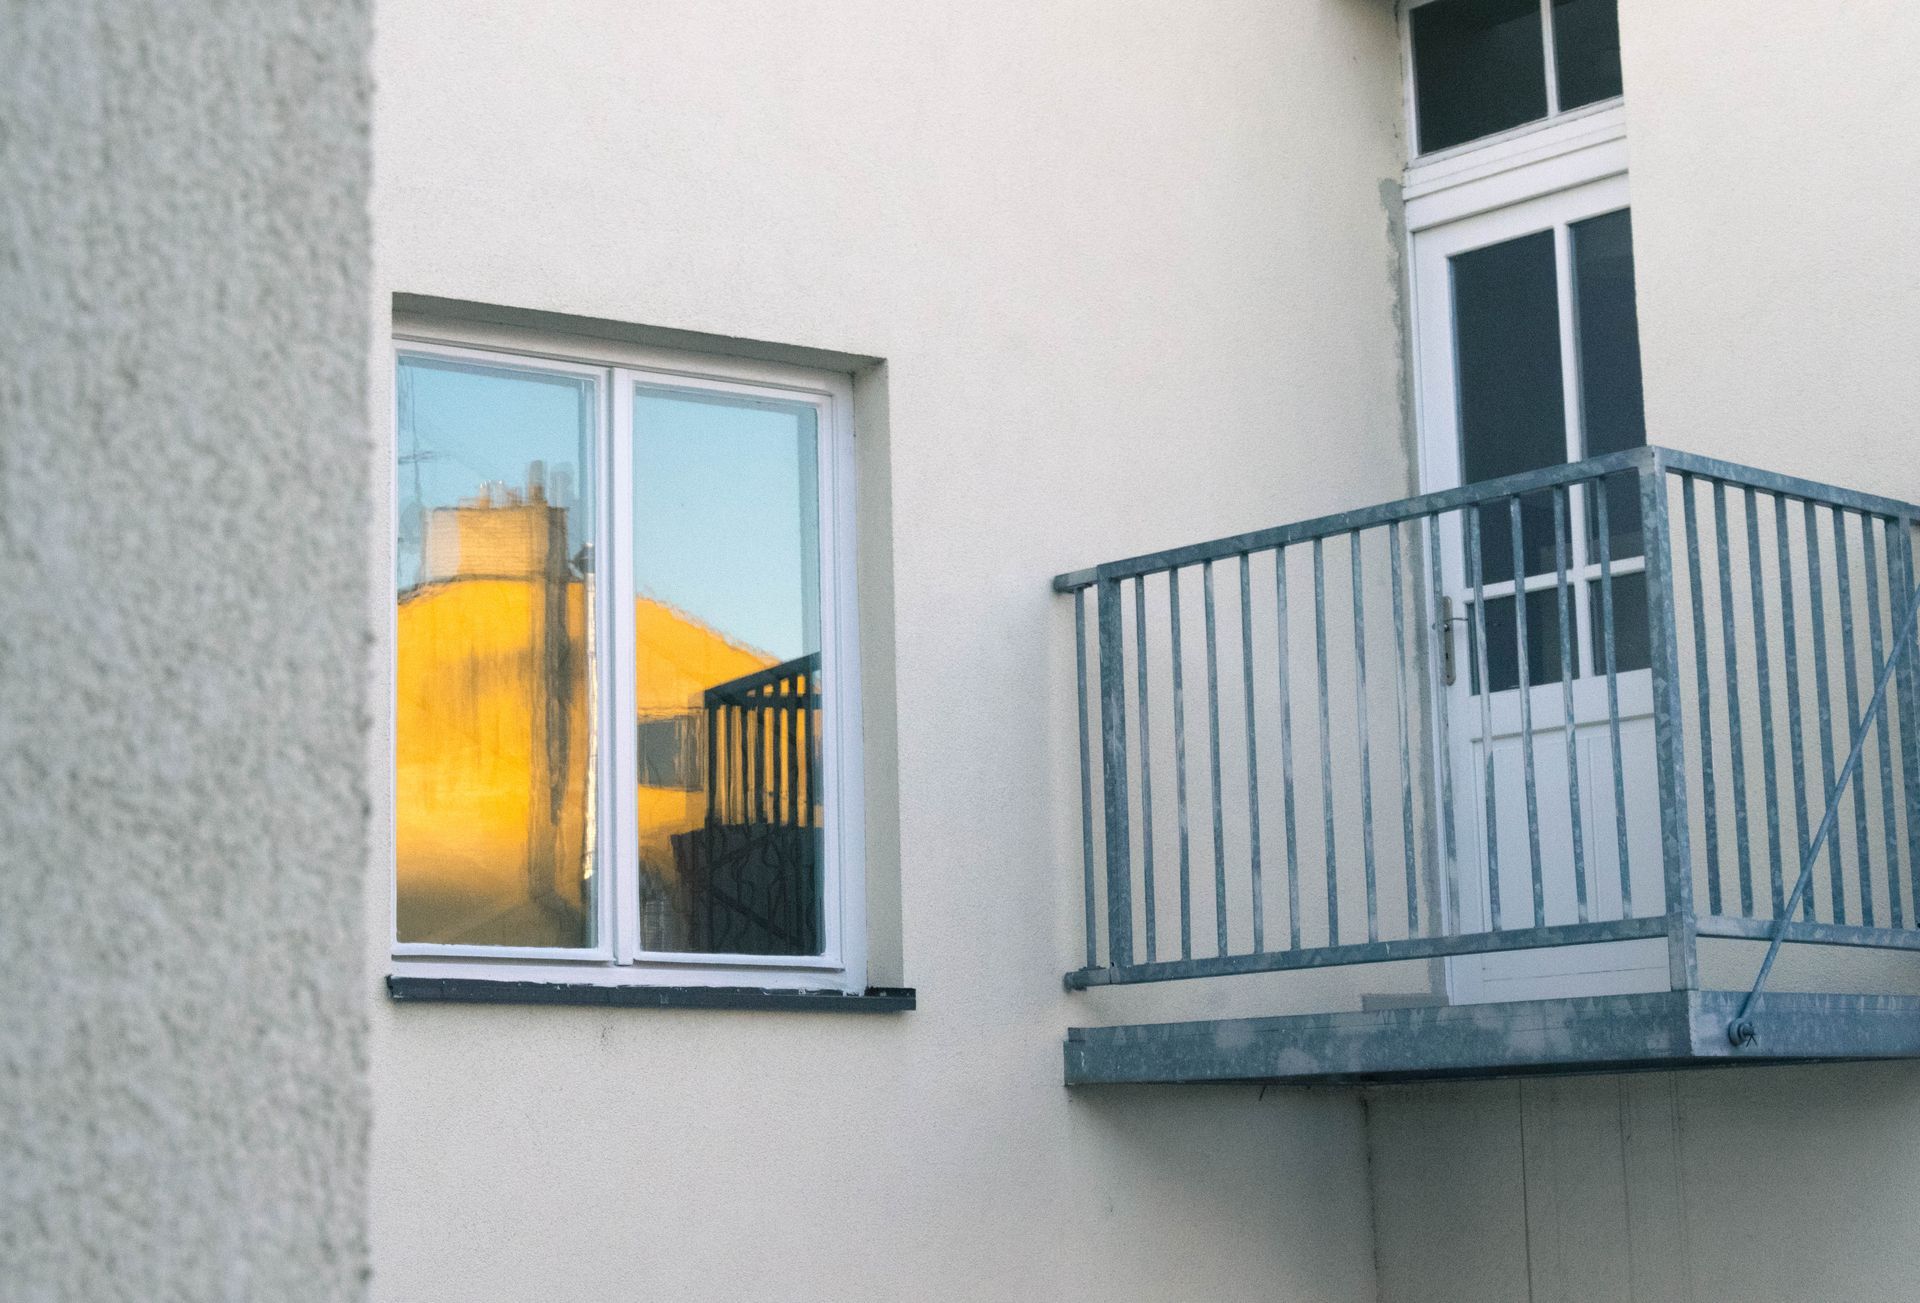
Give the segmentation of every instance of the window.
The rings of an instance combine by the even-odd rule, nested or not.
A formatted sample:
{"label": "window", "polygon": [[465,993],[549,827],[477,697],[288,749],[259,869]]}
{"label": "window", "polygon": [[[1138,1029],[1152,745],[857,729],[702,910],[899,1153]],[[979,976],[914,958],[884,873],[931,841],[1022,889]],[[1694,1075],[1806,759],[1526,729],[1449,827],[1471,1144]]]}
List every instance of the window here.
{"label": "window", "polygon": [[[1564,216],[1524,207],[1452,226],[1467,247],[1446,257],[1451,282],[1455,423],[1462,483],[1475,483],[1646,444],[1633,275],[1630,210],[1622,208],[1574,217],[1609,201],[1604,195],[1585,203],[1577,190],[1559,200]],[[1631,476],[1615,476],[1568,505],[1557,536],[1554,494],[1540,493],[1521,498],[1521,569],[1527,580],[1554,575],[1561,561],[1578,577],[1600,564],[1599,495],[1607,496],[1607,557],[1616,567],[1634,564],[1641,551],[1638,484]],[[1526,595],[1529,683],[1556,683],[1562,675],[1557,592],[1553,587],[1536,587]],[[1649,664],[1643,575],[1615,575],[1613,592],[1616,670],[1645,669]],[[1520,680],[1514,597],[1488,598],[1485,614],[1489,676],[1495,692],[1516,688]],[[1476,546],[1482,583],[1497,586],[1516,579],[1509,506],[1481,508]],[[1598,583],[1582,598],[1591,614],[1592,636],[1572,639],[1566,663],[1576,677],[1605,673]],[[1544,223],[1546,228],[1489,243],[1475,243],[1474,231]],[[1469,647],[1474,692],[1478,692],[1477,643]],[[1570,533],[1574,521],[1584,522],[1578,539]]]}
{"label": "window", "polygon": [[1620,96],[1622,87],[1616,0],[1428,0],[1409,9],[1413,97],[1419,153],[1431,153]]}
{"label": "window", "polygon": [[521,979],[813,986],[858,990],[864,985],[852,565],[850,384],[845,376],[685,356],[510,353],[422,339],[399,344],[396,368],[395,953],[404,963]]}

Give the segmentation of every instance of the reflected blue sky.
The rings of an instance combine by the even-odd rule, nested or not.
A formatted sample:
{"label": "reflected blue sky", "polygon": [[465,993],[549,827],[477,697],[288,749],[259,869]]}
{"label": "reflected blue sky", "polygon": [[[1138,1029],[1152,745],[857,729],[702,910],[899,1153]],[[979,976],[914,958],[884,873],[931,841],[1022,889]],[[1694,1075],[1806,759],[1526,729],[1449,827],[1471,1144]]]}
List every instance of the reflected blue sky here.
{"label": "reflected blue sky", "polygon": [[679,608],[731,638],[786,660],[818,649],[816,414],[811,407],[742,401],[644,389],[636,393],[634,414],[635,590]]}
{"label": "reflected blue sky", "polygon": [[[635,591],[681,609],[727,637],[785,660],[819,650],[817,420],[814,408],[641,387],[633,394]],[[524,493],[531,463],[543,462],[550,502],[568,508],[569,555],[590,540],[596,384],[590,377],[421,356],[403,356],[397,374],[399,416],[397,582],[404,592],[420,574],[422,525],[426,511],[471,501],[493,483]]]}
{"label": "reflected blue sky", "polygon": [[403,591],[418,580],[423,511],[470,501],[491,482],[524,492],[532,462],[544,463],[550,502],[568,508],[569,555],[591,537],[590,486],[581,469],[591,470],[596,382],[590,377],[477,365],[438,358],[402,357],[397,373],[399,542],[396,551],[397,581]]}

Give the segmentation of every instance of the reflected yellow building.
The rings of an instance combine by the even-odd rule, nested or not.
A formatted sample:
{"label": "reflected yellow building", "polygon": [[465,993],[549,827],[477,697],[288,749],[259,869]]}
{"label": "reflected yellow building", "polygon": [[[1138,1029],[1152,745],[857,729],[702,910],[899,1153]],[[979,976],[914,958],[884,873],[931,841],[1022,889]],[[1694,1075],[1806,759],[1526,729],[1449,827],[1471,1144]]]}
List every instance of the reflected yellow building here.
{"label": "reflected yellow building", "polygon": [[[588,581],[567,553],[566,513],[536,484],[524,491],[494,488],[484,499],[429,511],[422,523],[420,578],[399,598],[396,700],[396,845],[398,939],[460,944],[575,947],[592,944],[589,914],[596,798]],[[657,882],[670,886],[676,873],[671,838],[700,827],[707,815],[702,753],[705,690],[775,664],[774,656],[743,646],[666,604],[641,597],[635,604],[641,858]]]}

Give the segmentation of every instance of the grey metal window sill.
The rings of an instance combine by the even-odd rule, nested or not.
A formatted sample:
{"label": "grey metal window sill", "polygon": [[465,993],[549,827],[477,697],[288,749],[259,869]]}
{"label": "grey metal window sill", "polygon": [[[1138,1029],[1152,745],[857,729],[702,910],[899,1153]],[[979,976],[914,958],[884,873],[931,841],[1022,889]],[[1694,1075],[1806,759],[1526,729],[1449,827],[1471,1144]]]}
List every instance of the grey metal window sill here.
{"label": "grey metal window sill", "polygon": [[869,987],[862,994],[732,987],[633,985],[612,986],[577,983],[388,976],[388,993],[395,1002],[424,1002],[648,1008],[682,1008],[850,1013],[894,1013],[912,1011],[918,1006],[915,988]]}

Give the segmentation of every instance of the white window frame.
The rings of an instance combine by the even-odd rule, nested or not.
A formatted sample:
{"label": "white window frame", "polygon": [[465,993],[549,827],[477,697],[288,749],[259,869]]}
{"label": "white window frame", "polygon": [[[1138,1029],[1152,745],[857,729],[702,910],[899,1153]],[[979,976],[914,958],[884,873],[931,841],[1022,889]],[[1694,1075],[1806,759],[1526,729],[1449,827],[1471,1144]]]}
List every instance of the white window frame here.
{"label": "white window frame", "polygon": [[[1411,20],[1412,11],[1439,0],[1402,0],[1399,9],[1403,66],[1403,103],[1410,159],[1403,178],[1403,196],[1411,211],[1416,203],[1466,188],[1470,194],[1449,197],[1481,205],[1461,212],[1437,203],[1423,221],[1426,225],[1542,195],[1542,164],[1549,175],[1558,163],[1574,164],[1566,186],[1625,170],[1625,113],[1623,97],[1617,96],[1565,111],[1560,109],[1554,46],[1553,0],[1540,0],[1548,111],[1545,117],[1427,154],[1418,153],[1419,127]],[[1507,176],[1516,170],[1530,174],[1521,178]]]}
{"label": "white window frame", "polygon": [[[839,372],[496,326],[443,327],[404,319],[395,322],[392,366],[407,354],[597,376],[595,634],[609,640],[596,680],[597,767],[594,947],[577,949],[430,944],[397,940],[397,861],[389,865],[391,972],[393,976],[610,986],[639,985],[728,987],[863,992],[866,986],[863,775],[860,739],[860,677],[857,607],[852,378]],[[632,532],[632,395],[636,387],[750,398],[813,407],[817,418],[822,679],[821,786],[823,812],[822,953],[815,957],[647,951],[641,944],[637,795],[638,747],[635,713]],[[397,699],[389,703],[388,765],[395,765]],[[389,507],[388,538],[396,538],[400,487],[396,474]],[[389,647],[398,652],[398,603],[389,601]],[[395,384],[393,444],[398,449],[399,391]]]}

